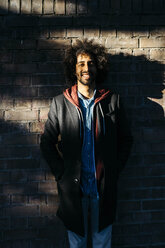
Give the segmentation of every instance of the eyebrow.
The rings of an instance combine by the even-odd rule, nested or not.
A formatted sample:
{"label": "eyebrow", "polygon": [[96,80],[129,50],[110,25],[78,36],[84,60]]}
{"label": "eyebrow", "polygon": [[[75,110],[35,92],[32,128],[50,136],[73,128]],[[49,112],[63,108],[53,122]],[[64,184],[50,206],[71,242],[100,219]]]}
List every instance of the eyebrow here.
{"label": "eyebrow", "polygon": [[[86,62],[84,61],[79,61],[77,64]],[[94,62],[94,60],[90,59],[92,60],[87,61],[90,62]]]}

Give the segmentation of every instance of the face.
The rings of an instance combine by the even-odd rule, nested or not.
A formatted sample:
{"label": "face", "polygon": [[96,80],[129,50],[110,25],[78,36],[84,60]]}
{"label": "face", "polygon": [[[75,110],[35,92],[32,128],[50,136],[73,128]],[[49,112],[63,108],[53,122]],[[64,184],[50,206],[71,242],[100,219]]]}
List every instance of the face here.
{"label": "face", "polygon": [[91,85],[95,84],[95,80],[97,72],[96,66],[94,60],[90,55],[86,54],[80,54],[77,56],[76,71],[77,82],[82,84],[85,85],[91,86]]}

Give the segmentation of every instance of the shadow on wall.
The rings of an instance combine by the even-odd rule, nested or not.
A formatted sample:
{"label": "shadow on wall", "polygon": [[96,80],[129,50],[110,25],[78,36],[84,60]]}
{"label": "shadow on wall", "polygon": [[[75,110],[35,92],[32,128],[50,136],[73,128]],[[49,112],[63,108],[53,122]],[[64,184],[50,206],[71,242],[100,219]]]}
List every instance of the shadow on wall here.
{"label": "shadow on wall", "polygon": [[[57,207],[57,196],[56,185],[45,164],[39,164],[39,137],[43,128],[50,102],[50,98],[62,92],[64,85],[64,79],[62,65],[62,59],[66,48],[72,40],[64,39],[66,32],[66,28],[70,27],[74,31],[77,26],[78,30],[88,23],[86,17],[51,17],[47,18],[36,16],[10,15],[2,19],[1,25],[2,31],[0,37],[1,48],[0,53],[0,99],[1,103],[0,116],[0,162],[2,187],[0,192],[3,198],[1,202],[2,208],[1,215],[4,222],[3,235],[1,239],[3,245],[10,241],[14,243],[25,240],[27,246],[31,242],[39,245],[42,239],[43,247],[52,247],[51,238],[56,240],[52,242],[61,242],[57,248],[67,247],[65,236],[58,239],[63,231],[63,227],[55,217],[49,218],[54,215]],[[164,133],[164,119],[162,90],[164,90],[163,77],[163,65],[155,61],[151,61],[143,55],[137,56],[130,54],[118,53],[120,54],[110,54],[110,70],[106,86],[122,95],[132,127],[135,142],[133,151],[127,167],[122,174],[120,182],[118,220],[113,241],[114,247],[121,247],[127,244],[126,233],[123,239],[120,233],[120,223],[130,223],[124,218],[130,214],[129,205],[131,201],[137,201],[136,213],[141,213],[140,201],[136,197],[136,193],[144,189],[148,190],[152,187],[161,187],[161,174],[158,169],[162,168],[164,161],[164,148],[162,144],[165,138]],[[116,16],[107,18],[103,17],[101,23],[98,23],[98,18],[91,17],[91,23],[94,31],[102,24],[104,29],[108,33],[123,20],[123,30],[139,30],[146,31],[146,27],[139,27],[141,21],[140,16],[131,16],[134,27],[130,26],[130,20],[124,15],[120,19]],[[135,214],[131,223],[139,225]],[[134,248],[137,240],[132,240],[131,244]],[[151,198],[151,194],[146,194],[146,199]],[[142,224],[138,234],[142,235]],[[100,41],[105,42],[105,36]],[[132,235],[137,235],[137,230]],[[54,236],[54,231],[59,236]],[[48,39],[55,37],[53,41]],[[61,35],[60,40],[56,38]],[[157,234],[150,233],[151,236]],[[23,121],[23,112],[25,113]]]}

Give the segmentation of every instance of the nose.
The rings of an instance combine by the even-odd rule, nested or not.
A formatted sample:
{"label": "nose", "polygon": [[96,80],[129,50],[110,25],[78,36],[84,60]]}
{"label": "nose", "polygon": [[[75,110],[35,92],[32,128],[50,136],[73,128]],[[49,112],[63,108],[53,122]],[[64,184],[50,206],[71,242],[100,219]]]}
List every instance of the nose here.
{"label": "nose", "polygon": [[89,67],[87,62],[86,64],[85,62],[84,67],[84,71],[87,72],[88,72]]}

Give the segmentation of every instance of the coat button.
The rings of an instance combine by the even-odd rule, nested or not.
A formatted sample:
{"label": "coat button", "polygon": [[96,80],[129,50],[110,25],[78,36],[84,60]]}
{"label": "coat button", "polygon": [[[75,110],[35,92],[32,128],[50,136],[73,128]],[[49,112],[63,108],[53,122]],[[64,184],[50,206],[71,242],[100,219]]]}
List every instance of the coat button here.
{"label": "coat button", "polygon": [[79,180],[78,178],[75,178],[74,181],[76,184],[80,181]]}

